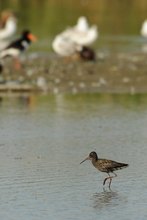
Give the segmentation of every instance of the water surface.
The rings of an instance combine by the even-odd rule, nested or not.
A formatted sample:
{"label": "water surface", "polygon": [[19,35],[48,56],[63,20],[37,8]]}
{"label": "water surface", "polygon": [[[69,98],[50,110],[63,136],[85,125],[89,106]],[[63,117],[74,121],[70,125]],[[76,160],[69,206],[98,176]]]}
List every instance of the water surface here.
{"label": "water surface", "polygon": [[[3,97],[1,100],[0,111],[0,119],[1,123],[0,130],[0,208],[0,219],[6,220],[13,219],[31,220],[62,219],[67,220],[71,219],[88,220],[101,219],[105,220],[124,219],[143,220],[147,218],[147,201],[146,192],[147,176],[146,172],[147,138],[146,134],[147,126],[147,95],[83,95],[33,96],[10,98]],[[117,172],[118,177],[113,180],[111,190],[107,187],[103,188],[102,184],[105,174],[98,172],[88,161],[80,165],[79,163],[94,149],[100,157],[107,158],[123,162],[129,163],[130,167]]]}

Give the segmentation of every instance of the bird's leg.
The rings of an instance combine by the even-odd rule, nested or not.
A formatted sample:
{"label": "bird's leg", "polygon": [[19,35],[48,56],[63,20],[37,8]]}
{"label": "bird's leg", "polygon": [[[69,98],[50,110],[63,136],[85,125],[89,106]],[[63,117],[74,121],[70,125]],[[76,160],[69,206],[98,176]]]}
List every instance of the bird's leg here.
{"label": "bird's leg", "polygon": [[113,176],[112,177],[112,178],[117,177],[117,174],[113,172],[111,172],[115,175]]}
{"label": "bird's leg", "polygon": [[113,172],[111,172],[115,175],[114,176],[110,176],[109,188],[109,190],[111,185],[112,179],[112,178],[117,177],[117,174]]}
{"label": "bird's leg", "polygon": [[106,177],[103,182],[103,185],[105,185],[105,184],[108,178],[109,180],[110,178],[110,174],[108,172],[109,177]]}
{"label": "bird's leg", "polygon": [[103,184],[104,186],[106,182],[109,178],[110,179],[109,184],[109,188],[110,188],[112,180],[112,178],[117,177],[117,174],[113,172],[111,172],[115,175],[114,176],[110,176],[110,174],[108,172],[109,177],[106,177],[104,180]]}
{"label": "bird's leg", "polygon": [[14,58],[14,69],[17,70],[21,70],[22,66],[20,60],[18,58]]}
{"label": "bird's leg", "polygon": [[109,186],[109,190],[111,185],[112,179],[113,177],[110,177]]}

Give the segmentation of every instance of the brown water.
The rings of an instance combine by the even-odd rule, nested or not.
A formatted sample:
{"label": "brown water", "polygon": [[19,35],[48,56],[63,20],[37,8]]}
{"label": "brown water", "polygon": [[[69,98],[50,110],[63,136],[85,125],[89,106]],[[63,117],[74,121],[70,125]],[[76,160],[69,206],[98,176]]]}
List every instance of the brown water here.
{"label": "brown water", "polygon": [[[147,95],[88,95],[62,96],[37,96],[10,98],[2,98],[0,108],[0,140],[0,219],[7,220],[15,219],[30,220],[62,219],[67,220],[72,219],[87,220],[102,219],[106,220],[123,219],[144,220],[147,218],[147,201],[146,192],[147,176],[146,172],[147,138],[146,134],[147,126]],[[94,149],[100,157],[112,159],[122,162],[129,163],[130,167],[117,172],[118,176],[112,183],[111,192],[107,186],[103,189],[102,183],[105,175],[97,171],[88,161],[81,165],[79,163]]]}

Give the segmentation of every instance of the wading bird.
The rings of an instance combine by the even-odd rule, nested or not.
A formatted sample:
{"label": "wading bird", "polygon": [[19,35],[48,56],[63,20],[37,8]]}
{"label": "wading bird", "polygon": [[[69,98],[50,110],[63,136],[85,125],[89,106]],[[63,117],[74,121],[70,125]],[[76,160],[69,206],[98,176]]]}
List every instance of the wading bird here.
{"label": "wading bird", "polygon": [[14,58],[15,62],[15,68],[18,69],[21,67],[20,64],[20,63],[18,59],[21,53],[25,51],[30,46],[31,42],[36,41],[37,39],[29,30],[25,30],[22,32],[22,36],[18,39],[12,42],[4,49],[0,52],[0,59],[2,60],[7,57],[11,57]]}
{"label": "wading bird", "polygon": [[[116,177],[117,175],[114,171],[125,168],[126,167],[128,167],[128,164],[124,163],[117,162],[112,160],[104,159],[102,159],[98,158],[98,156],[96,152],[91,152],[88,157],[83,160],[80,164],[87,160],[91,160],[92,163],[95,168],[102,172],[104,172],[108,174],[108,177],[105,178],[103,182],[103,185],[105,185],[106,181],[109,180],[109,188],[110,188],[112,180],[112,178]],[[111,176],[110,173],[114,174],[114,176]]]}

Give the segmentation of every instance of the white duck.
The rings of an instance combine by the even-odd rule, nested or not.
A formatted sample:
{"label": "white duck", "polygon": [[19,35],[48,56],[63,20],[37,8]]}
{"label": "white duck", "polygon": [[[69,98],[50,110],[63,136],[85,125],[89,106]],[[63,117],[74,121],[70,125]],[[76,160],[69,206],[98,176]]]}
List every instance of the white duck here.
{"label": "white duck", "polygon": [[10,37],[16,32],[17,26],[17,20],[14,14],[15,13],[13,13],[10,11],[4,11],[4,13],[3,11],[1,15],[0,30],[0,40],[4,40]]}
{"label": "white duck", "polygon": [[83,16],[78,19],[77,25],[73,26],[75,27],[68,28],[68,29],[64,31],[64,34],[67,36],[75,42],[80,45],[82,45],[86,46],[90,45],[96,40],[98,36],[98,32],[97,27],[96,25],[92,25],[90,28],[89,25],[85,16],[84,18]]}
{"label": "white duck", "polygon": [[3,50],[9,43],[9,38],[13,36],[15,34],[17,27],[17,20],[15,14],[8,10],[1,12],[0,27],[0,50]]}
{"label": "white duck", "polygon": [[141,34],[143,37],[147,37],[147,18],[143,23],[141,29]]}
{"label": "white duck", "polygon": [[83,51],[82,50],[83,46],[87,46],[91,44],[97,39],[98,35],[98,33],[96,25],[94,25],[91,27],[89,27],[87,20],[85,17],[80,17],[78,20],[77,24],[73,27],[68,28],[64,31],[55,37],[52,44],[53,50],[58,54],[62,56],[70,56],[77,52]]}
{"label": "white duck", "polygon": [[78,51],[82,49],[82,46],[81,46],[77,44],[71,39],[67,36],[64,35],[64,33],[60,33],[62,34],[56,36],[52,44],[52,46],[54,50],[58,55],[63,56],[70,56],[74,55],[76,51]]}

